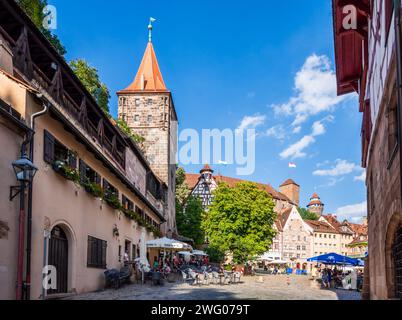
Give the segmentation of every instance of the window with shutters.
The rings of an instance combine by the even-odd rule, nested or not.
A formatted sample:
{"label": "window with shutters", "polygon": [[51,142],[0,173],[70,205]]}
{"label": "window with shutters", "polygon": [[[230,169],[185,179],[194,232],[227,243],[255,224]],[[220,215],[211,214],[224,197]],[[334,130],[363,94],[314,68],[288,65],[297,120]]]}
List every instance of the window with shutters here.
{"label": "window with shutters", "polygon": [[102,240],[94,237],[88,236],[88,240],[87,261],[87,267],[92,268],[106,269],[107,265],[106,261],[107,251],[107,241]]}
{"label": "window with shutters", "polygon": [[105,194],[106,198],[108,196],[114,196],[118,197],[119,193],[118,190],[105,179],[103,179],[103,187]]}
{"label": "window with shutters", "polygon": [[52,136],[49,132],[45,130],[44,135],[44,161],[52,165],[53,165],[57,162],[67,165],[71,168],[76,169],[77,167],[77,157],[74,152],[70,150],[66,147],[60,142]]}
{"label": "window with shutters", "polygon": [[134,203],[124,195],[122,195],[122,201],[123,207],[125,210],[134,211]]}
{"label": "window with shutters", "polygon": [[101,185],[101,176],[89,166],[82,160],[79,160],[79,164],[80,174],[81,183],[85,185],[89,183],[94,184]]}
{"label": "window with shutters", "polygon": [[137,208],[136,206],[135,211],[140,217],[144,219],[145,215],[144,217],[144,211],[138,207]]}

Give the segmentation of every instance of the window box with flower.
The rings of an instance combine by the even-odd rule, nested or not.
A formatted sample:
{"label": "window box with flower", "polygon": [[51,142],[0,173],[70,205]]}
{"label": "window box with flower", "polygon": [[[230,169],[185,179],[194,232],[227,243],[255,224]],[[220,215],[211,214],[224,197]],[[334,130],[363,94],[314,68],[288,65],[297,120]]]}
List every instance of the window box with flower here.
{"label": "window box with flower", "polygon": [[76,169],[69,164],[65,161],[61,160],[56,160],[53,164],[52,166],[55,171],[66,179],[71,181],[75,183],[78,183],[80,179],[80,175],[77,169]]}

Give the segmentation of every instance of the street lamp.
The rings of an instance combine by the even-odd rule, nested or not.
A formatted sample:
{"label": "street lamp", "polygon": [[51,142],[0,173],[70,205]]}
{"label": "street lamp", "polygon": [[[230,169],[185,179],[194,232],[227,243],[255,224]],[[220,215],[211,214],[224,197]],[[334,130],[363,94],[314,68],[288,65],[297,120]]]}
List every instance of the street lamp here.
{"label": "street lamp", "polygon": [[12,164],[16,177],[19,182],[28,183],[32,182],[32,181],[38,170],[38,168],[25,156],[24,156],[19,159],[13,162]]}
{"label": "street lamp", "polygon": [[17,180],[20,184],[20,186],[15,186],[10,188],[10,201],[12,201],[19,193],[20,197],[19,228],[18,249],[17,276],[17,282],[16,299],[20,300],[24,297],[22,296],[23,288],[23,276],[24,262],[23,258],[25,241],[24,243],[25,219],[25,190],[26,186],[32,183],[34,177],[37,173],[38,169],[26,155],[24,155],[19,159],[12,163],[13,168]]}

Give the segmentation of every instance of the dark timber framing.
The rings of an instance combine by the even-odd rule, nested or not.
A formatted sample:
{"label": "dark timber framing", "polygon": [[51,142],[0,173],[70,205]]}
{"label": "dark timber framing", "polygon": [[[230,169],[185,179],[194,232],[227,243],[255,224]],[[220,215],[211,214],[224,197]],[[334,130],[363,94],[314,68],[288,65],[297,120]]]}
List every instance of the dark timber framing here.
{"label": "dark timber framing", "polygon": [[[15,77],[41,91],[45,91],[50,97],[66,111],[69,116],[78,122],[88,135],[92,137],[92,142],[50,101],[50,115],[65,125],[65,129],[74,135],[78,141],[82,143],[114,174],[146,205],[164,222],[166,221],[163,215],[127,178],[125,174],[125,154],[126,148],[132,149],[149,173],[150,166],[139,149],[132,143],[128,142],[129,138],[124,135],[101,109],[95,100],[77,77],[64,59],[56,50],[14,0],[0,0],[0,33],[13,50],[14,58],[14,67]],[[103,153],[96,147],[94,142],[102,147]]]}

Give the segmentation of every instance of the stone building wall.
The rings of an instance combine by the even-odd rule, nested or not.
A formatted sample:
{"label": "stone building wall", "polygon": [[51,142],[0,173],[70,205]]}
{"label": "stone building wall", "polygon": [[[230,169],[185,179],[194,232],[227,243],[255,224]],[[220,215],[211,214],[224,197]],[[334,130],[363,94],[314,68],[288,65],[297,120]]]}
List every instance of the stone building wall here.
{"label": "stone building wall", "polygon": [[398,226],[402,224],[402,213],[400,194],[400,157],[397,147],[396,149],[390,145],[392,130],[392,119],[389,109],[395,102],[395,97],[396,93],[395,86],[395,72],[391,72],[388,76],[381,106],[378,112],[374,129],[368,161],[367,175],[368,193],[368,215],[370,271],[370,299],[386,299],[395,297],[395,289],[394,285],[395,281],[394,264],[392,257],[392,249],[394,237]]}
{"label": "stone building wall", "polygon": [[172,159],[175,160],[177,149],[177,120],[176,120],[170,93],[141,92],[143,93],[119,93],[118,110],[119,118],[125,120],[132,131],[145,139],[143,146],[144,154],[148,161],[153,172],[168,186],[167,213],[167,223],[165,233],[176,232],[175,213],[175,180],[176,162],[172,163]]}
{"label": "stone building wall", "polygon": [[294,259],[298,262],[306,262],[307,258],[311,257],[312,241],[311,242],[312,235],[308,228],[302,219],[296,208],[294,207],[283,229],[283,235],[282,233],[283,241],[283,259],[285,260]]}

